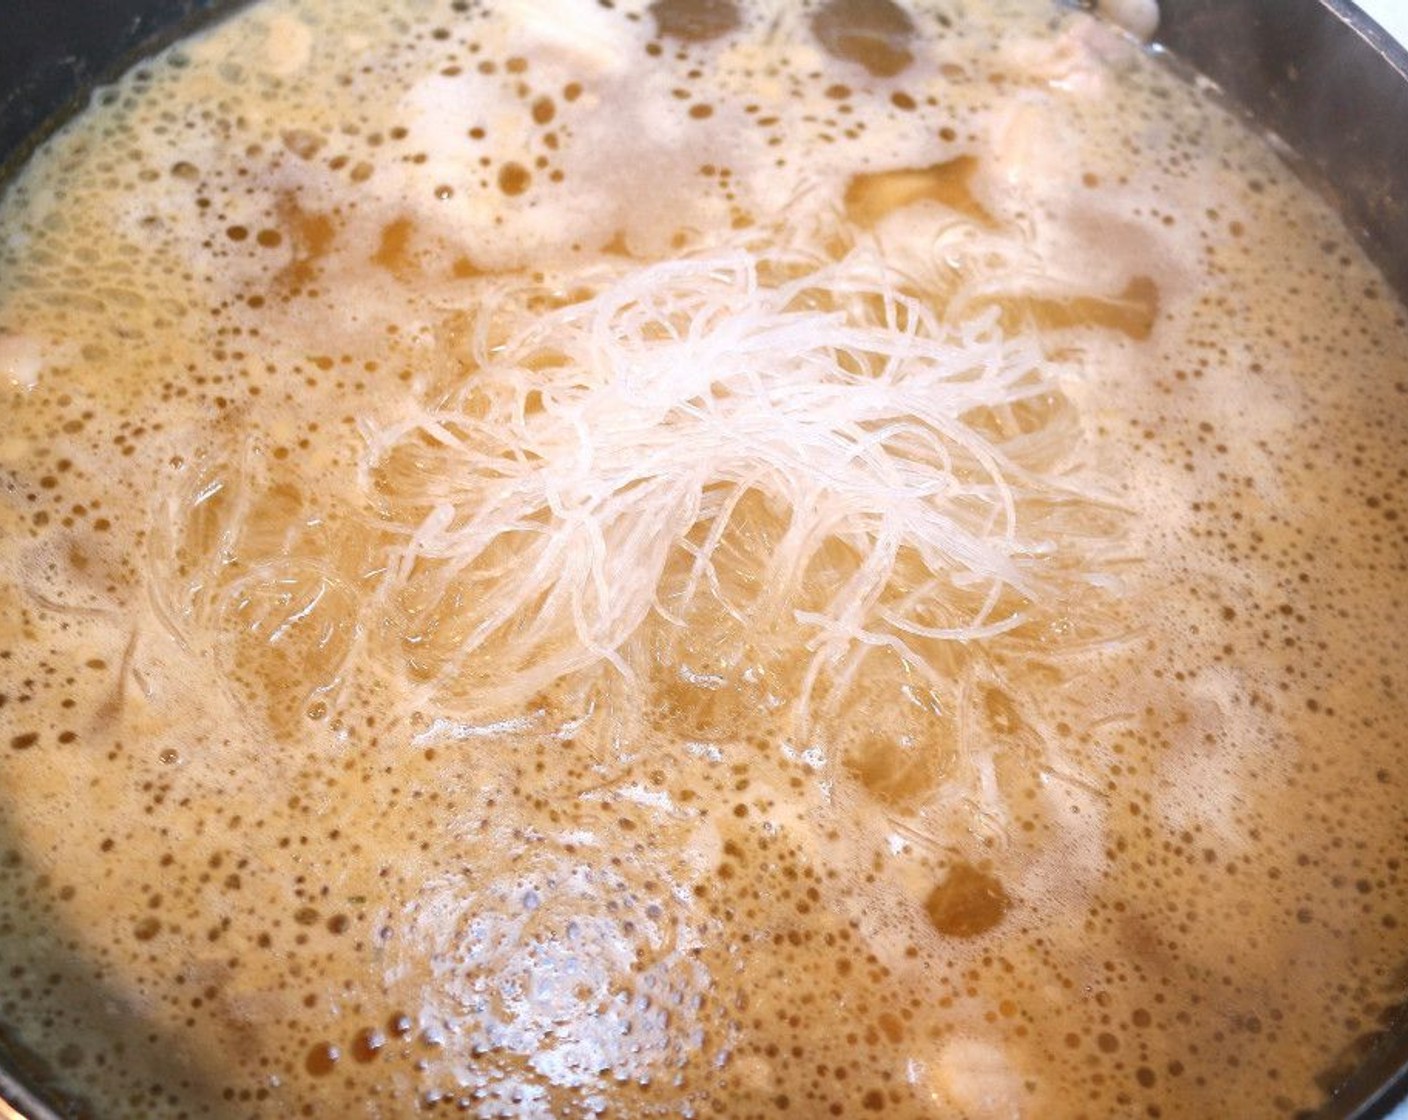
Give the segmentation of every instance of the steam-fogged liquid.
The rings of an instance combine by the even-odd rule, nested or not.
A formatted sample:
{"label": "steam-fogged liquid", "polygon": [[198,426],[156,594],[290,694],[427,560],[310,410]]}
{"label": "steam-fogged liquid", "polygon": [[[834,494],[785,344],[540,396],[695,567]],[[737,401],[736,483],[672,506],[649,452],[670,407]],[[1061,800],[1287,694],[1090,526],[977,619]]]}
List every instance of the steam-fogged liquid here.
{"label": "steam-fogged liquid", "polygon": [[[36,159],[0,212],[0,373],[4,373],[0,795],[3,799],[0,1022],[101,1115],[403,1115],[423,1106],[478,1115],[1278,1115],[1313,1106],[1354,1048],[1404,996],[1399,580],[1404,314],[1329,213],[1239,128],[1096,21],[1034,4],[863,15],[846,3],[773,18],[719,4],[595,7],[529,3],[511,18],[465,5],[265,4],[134,72]],[[952,689],[924,690],[892,659],[871,662],[851,704],[802,738],[792,718],[795,664],[758,642],[658,629],[671,655],[643,693],[564,682],[508,711],[471,714],[429,692],[453,618],[416,629],[360,612],[385,563],[364,476],[364,425],[473,375],[464,362],[478,298],[505,276],[536,272],[550,289],[600,259],[649,261],[781,223],[874,239],[897,264],[1044,332],[1043,345],[1078,371],[1063,388],[1080,424],[1070,464],[1104,483],[1122,504],[1120,591],[1098,587],[1051,610],[1040,633],[951,652]]]}

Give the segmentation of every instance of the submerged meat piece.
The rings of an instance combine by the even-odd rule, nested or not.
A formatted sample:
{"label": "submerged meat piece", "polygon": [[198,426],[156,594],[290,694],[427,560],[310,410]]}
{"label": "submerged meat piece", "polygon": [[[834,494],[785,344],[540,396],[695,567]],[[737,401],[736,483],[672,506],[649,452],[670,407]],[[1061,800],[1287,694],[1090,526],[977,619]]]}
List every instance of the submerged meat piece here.
{"label": "submerged meat piece", "polygon": [[909,45],[915,33],[915,26],[907,11],[890,0],[829,0],[812,18],[812,30],[827,52],[835,57],[860,64],[875,77],[891,77],[906,69],[915,59]]}
{"label": "submerged meat piece", "polygon": [[972,191],[971,181],[980,164],[974,156],[964,155],[929,167],[858,174],[850,180],[844,198],[847,216],[858,225],[869,229],[894,210],[923,201],[937,202],[985,226],[993,223],[992,217]]}
{"label": "submerged meat piece", "polygon": [[1150,41],[1158,27],[1160,15],[1157,0],[1099,0],[1097,11],[1103,16],[1122,27],[1131,34],[1143,41]]}
{"label": "submerged meat piece", "polygon": [[933,926],[942,934],[954,937],[973,937],[991,930],[1001,921],[1011,906],[1011,900],[999,880],[991,874],[964,861],[953,866],[943,881],[933,888],[926,901],[926,909]]}
{"label": "submerged meat piece", "polygon": [[32,389],[37,384],[44,365],[41,346],[36,339],[22,335],[0,335],[0,379],[17,388]]}
{"label": "submerged meat piece", "polygon": [[661,35],[689,41],[705,41],[720,37],[738,27],[740,18],[737,6],[732,0],[656,0],[649,8]]}
{"label": "submerged meat piece", "polygon": [[940,1093],[960,1109],[963,1116],[1006,1120],[1022,1116],[1022,1088],[1020,1080],[1001,1050],[990,1044],[966,1038],[957,1038],[947,1043],[942,1052],[932,1080]]}

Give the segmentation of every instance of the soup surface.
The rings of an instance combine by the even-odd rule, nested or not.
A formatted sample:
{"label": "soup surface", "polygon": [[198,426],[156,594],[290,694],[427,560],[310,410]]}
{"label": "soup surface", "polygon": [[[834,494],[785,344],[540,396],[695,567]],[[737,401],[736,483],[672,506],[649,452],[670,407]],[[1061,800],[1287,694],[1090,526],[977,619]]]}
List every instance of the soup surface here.
{"label": "soup surface", "polygon": [[135,69],[33,158],[0,210],[0,1025],[48,1085],[101,1116],[861,1116],[947,1117],[1290,1116],[1318,1107],[1406,997],[1405,744],[1405,313],[1334,218],[1257,139],[1108,22],[1041,2],[862,3],[266,0]]}

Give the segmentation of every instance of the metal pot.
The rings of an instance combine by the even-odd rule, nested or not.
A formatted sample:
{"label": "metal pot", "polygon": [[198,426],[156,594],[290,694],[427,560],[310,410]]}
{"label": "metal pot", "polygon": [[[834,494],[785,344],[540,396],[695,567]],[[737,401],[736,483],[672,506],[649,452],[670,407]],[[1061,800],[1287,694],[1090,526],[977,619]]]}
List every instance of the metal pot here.
{"label": "metal pot", "polygon": [[[1212,80],[1226,99],[1243,110],[1262,129],[1283,141],[1302,174],[1330,197],[1395,289],[1408,300],[1408,52],[1344,0],[1164,0],[1158,45],[1176,64]],[[54,4],[10,4],[0,45],[0,182],[70,113],[80,109],[92,85],[114,77],[131,62],[186,33],[213,14],[233,9],[245,0],[64,0]],[[1408,1117],[1408,1007],[1401,1007],[1345,1064],[1320,1120],[1383,1120]],[[0,1120],[52,1120],[92,1116],[90,1105],[48,1094],[44,1062],[11,1046],[0,1023]]]}

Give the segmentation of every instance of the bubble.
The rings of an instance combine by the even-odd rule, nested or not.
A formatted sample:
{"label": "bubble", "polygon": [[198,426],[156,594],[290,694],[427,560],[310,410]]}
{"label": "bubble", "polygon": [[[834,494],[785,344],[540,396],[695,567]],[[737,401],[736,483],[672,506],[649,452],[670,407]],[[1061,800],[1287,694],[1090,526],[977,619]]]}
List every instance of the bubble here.
{"label": "bubble", "polygon": [[531,172],[521,164],[516,162],[508,162],[501,167],[498,176],[498,184],[501,191],[506,195],[511,197],[523,194],[529,187],[531,183]]}
{"label": "bubble", "polygon": [[333,1073],[342,1055],[340,1049],[330,1042],[320,1042],[312,1047],[306,1054],[304,1065],[309,1074],[317,1078],[325,1077]]}

